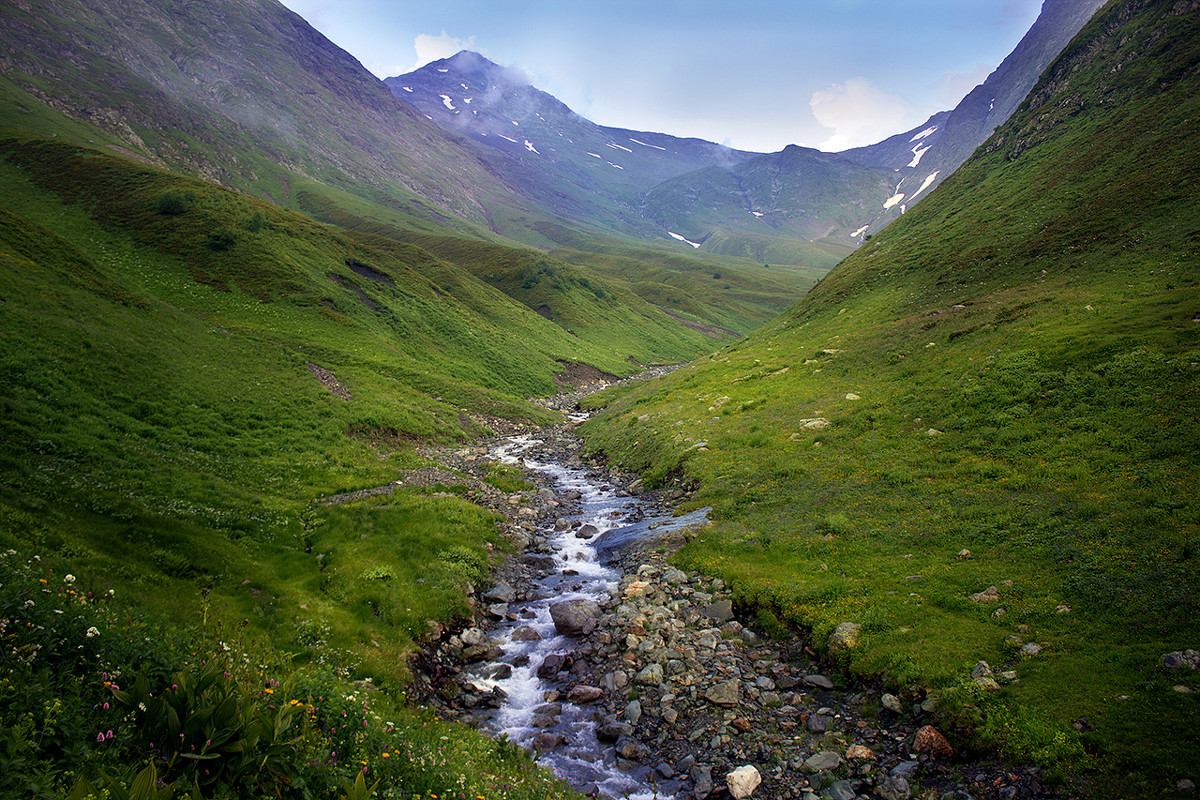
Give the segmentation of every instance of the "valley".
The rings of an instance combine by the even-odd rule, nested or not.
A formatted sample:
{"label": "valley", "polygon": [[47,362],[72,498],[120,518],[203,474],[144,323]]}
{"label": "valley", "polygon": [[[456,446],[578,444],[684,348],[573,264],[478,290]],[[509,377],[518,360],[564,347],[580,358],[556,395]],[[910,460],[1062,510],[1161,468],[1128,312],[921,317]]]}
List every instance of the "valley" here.
{"label": "valley", "polygon": [[[957,107],[868,148],[750,153],[695,139],[595,125],[524,80],[469,50],[384,81],[274,0],[175,4],[153,0],[51,1],[0,8],[0,797],[574,798],[578,796],[987,799],[1191,796],[1200,777],[1200,614],[1196,614],[1200,379],[1200,6],[1182,0],[1051,0],[1011,57]],[[549,608],[596,577],[586,632],[560,629]],[[569,784],[551,771],[572,759],[595,736]],[[513,642],[524,625],[547,647]]]}

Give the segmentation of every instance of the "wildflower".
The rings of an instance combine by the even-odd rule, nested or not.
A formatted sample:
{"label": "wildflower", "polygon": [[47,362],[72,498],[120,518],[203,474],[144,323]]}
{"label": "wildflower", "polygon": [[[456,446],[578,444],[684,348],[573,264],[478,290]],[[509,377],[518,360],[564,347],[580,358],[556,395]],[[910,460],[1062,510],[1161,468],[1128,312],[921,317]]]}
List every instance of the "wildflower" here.
{"label": "wildflower", "polygon": [[105,737],[103,732],[99,732],[96,738],[97,743],[102,743],[105,741]]}
{"label": "wildflower", "polygon": [[86,635],[89,638],[93,638],[99,636],[100,634],[99,630],[94,626],[87,628]]}
{"label": "wildflower", "polygon": [[68,574],[64,576],[64,582],[67,584],[73,584],[76,580],[74,575],[68,573]]}
{"label": "wildflower", "polygon": [[113,738],[114,734],[112,730],[111,729],[106,732],[105,738],[109,740]]}

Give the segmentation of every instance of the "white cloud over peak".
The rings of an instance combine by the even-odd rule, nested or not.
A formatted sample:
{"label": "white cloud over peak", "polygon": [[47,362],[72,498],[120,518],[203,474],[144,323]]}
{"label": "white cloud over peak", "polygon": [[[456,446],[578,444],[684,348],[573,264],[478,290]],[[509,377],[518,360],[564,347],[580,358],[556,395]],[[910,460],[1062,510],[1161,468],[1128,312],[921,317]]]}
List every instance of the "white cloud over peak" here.
{"label": "white cloud over peak", "polygon": [[832,131],[828,139],[817,145],[818,149],[828,152],[837,152],[854,147],[876,143],[914,123],[910,122],[918,111],[913,104],[901,97],[889,94],[875,86],[866,77],[852,77],[841,83],[835,83],[826,89],[814,92],[810,100],[810,107],[815,118],[824,127]]}
{"label": "white cloud over peak", "polygon": [[474,49],[475,45],[475,35],[464,40],[451,36],[443,29],[440,35],[419,34],[415,37],[414,44],[417,60],[413,69],[419,68],[433,61],[450,57],[463,50]]}

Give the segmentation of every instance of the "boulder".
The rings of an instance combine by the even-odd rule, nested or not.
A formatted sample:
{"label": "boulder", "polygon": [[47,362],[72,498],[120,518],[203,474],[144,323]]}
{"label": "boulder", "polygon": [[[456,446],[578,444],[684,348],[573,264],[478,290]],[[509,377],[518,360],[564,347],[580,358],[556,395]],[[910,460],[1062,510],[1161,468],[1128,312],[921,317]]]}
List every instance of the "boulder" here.
{"label": "boulder", "polygon": [[827,676],[817,674],[804,676],[803,681],[807,684],[814,687],[827,690],[832,690],[835,686]]}
{"label": "boulder", "polygon": [[980,592],[975,593],[969,596],[969,599],[974,602],[981,603],[999,602],[1001,599],[996,585],[993,585]]}
{"label": "boulder", "polygon": [[838,753],[831,751],[823,751],[813,755],[803,762],[802,769],[810,774],[835,769],[844,761]]}
{"label": "boulder", "polygon": [[534,628],[526,625],[516,628],[511,635],[511,640],[515,642],[521,642],[540,641],[542,637]]}
{"label": "boulder", "polygon": [[496,603],[509,604],[515,601],[516,597],[516,592],[512,586],[503,581],[498,581],[490,590],[483,595],[483,599]]}
{"label": "boulder", "polygon": [[663,683],[664,677],[664,670],[661,664],[655,663],[651,663],[639,672],[635,678],[635,683],[653,686],[657,686]]}
{"label": "boulder", "polygon": [[851,622],[843,622],[838,625],[831,634],[828,641],[828,650],[831,656],[835,656],[844,651],[855,647],[861,634],[862,624]]}
{"label": "boulder", "polygon": [[946,738],[934,726],[926,725],[918,730],[914,738],[913,750],[918,753],[928,753],[946,759],[953,758],[954,750]]}
{"label": "boulder", "polygon": [[598,687],[582,684],[574,687],[567,693],[567,700],[572,703],[578,705],[588,704],[595,702],[603,697],[603,690]]}
{"label": "boulder", "polygon": [[594,629],[602,613],[600,606],[594,601],[583,599],[575,599],[554,604],[550,606],[550,613],[558,633],[564,635],[579,635],[589,633]]}
{"label": "boulder", "polygon": [[727,707],[732,707],[737,705],[739,701],[739,681],[736,679],[731,679],[709,687],[704,696],[710,702],[716,705]]}
{"label": "boulder", "polygon": [[744,765],[727,774],[726,782],[731,796],[739,800],[750,797],[761,782],[761,776],[758,769],[752,765]]}

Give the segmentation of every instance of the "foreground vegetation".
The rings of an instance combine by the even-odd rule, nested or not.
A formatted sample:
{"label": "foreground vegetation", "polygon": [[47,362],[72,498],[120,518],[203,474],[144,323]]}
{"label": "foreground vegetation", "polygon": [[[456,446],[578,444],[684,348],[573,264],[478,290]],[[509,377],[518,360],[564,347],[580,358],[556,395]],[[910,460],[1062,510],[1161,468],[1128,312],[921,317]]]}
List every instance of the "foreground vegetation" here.
{"label": "foreground vegetation", "polygon": [[[1016,760],[1037,763],[1087,796],[1157,796],[1196,776],[1200,688],[1193,672],[1165,672],[1161,655],[1197,647],[1200,510],[1193,491],[1200,481],[1200,324],[1196,138],[1200,20],[1168,3],[1117,3],[1084,30],[1009,123],[935,193],[849,258],[778,322],[656,384],[612,391],[594,401],[610,407],[586,427],[590,448],[643,473],[650,484],[681,475],[697,487],[692,505],[713,505],[716,525],[678,553],[677,563],[725,578],[764,626],[809,628],[819,648],[841,621],[861,624],[861,640],[841,658],[845,669],[911,693],[928,686],[953,713],[944,721],[959,748],[991,747]],[[980,659],[1018,676],[997,691],[979,689],[970,672]],[[994,585],[998,602],[971,600]]]}

